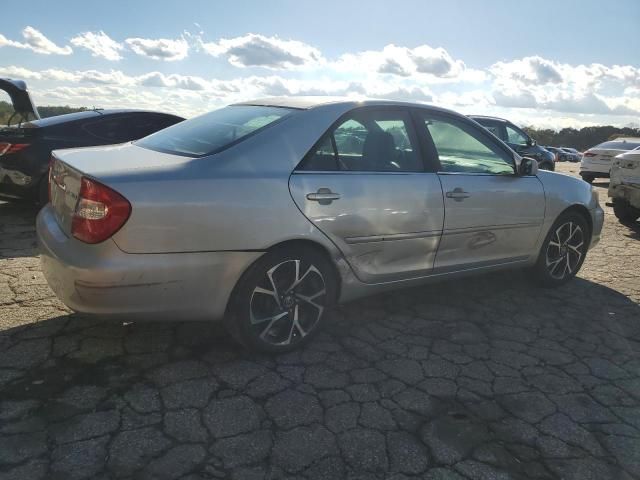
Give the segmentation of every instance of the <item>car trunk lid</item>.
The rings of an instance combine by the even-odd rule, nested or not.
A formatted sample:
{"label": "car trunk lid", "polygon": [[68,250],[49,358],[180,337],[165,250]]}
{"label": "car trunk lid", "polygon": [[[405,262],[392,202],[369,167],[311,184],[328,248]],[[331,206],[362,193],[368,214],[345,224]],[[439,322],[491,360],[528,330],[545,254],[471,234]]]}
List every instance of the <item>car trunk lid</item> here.
{"label": "car trunk lid", "polygon": [[614,157],[621,154],[626,152],[626,150],[616,149],[603,149],[593,148],[585,152],[585,157],[589,158],[590,162],[597,164],[606,165],[610,165]]}
{"label": "car trunk lid", "polygon": [[6,92],[10,97],[15,114],[10,118],[8,123],[20,124],[27,121],[40,118],[38,111],[30,96],[25,82],[20,80],[14,80],[6,78],[0,78],[0,89]]}
{"label": "car trunk lid", "polygon": [[146,172],[162,170],[175,170],[180,166],[193,160],[193,158],[162,153],[150,150],[129,143],[118,145],[59,150],[55,150],[52,154],[50,169],[50,190],[51,202],[58,222],[64,232],[70,237],[73,219],[78,201],[83,177],[94,179],[117,191],[120,182],[130,182],[132,176]]}

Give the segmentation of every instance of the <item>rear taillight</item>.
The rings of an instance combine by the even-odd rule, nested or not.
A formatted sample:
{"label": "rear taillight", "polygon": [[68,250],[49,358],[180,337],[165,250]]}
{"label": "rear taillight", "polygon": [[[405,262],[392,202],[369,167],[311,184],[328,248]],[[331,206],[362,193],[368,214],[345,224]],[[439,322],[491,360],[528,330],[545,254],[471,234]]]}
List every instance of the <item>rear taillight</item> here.
{"label": "rear taillight", "polygon": [[18,144],[14,144],[6,142],[0,142],[0,156],[5,155],[17,153],[31,145],[29,144],[20,143]]}
{"label": "rear taillight", "polygon": [[86,243],[94,244],[104,241],[116,233],[127,221],[131,212],[131,205],[128,200],[112,189],[96,181],[82,176],[79,197],[72,222],[71,232],[74,237]]}
{"label": "rear taillight", "polygon": [[596,155],[595,153],[589,152],[588,151],[584,153],[583,156],[588,157],[595,157]]}
{"label": "rear taillight", "polygon": [[55,161],[56,161],[55,157],[51,156],[49,161],[48,168],[48,200],[50,204],[52,200],[52,173]]}

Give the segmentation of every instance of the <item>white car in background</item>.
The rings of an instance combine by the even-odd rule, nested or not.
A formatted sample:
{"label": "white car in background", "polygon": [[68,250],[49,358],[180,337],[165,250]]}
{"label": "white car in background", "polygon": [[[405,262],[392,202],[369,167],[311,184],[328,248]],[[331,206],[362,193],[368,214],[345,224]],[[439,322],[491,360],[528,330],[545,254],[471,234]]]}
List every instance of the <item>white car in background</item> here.
{"label": "white car in background", "polygon": [[612,198],[615,216],[624,224],[635,222],[640,216],[640,148],[620,155],[615,158],[612,165],[608,195]]}
{"label": "white car in background", "polygon": [[609,178],[613,159],[615,157],[626,152],[640,148],[640,138],[626,137],[604,142],[587,150],[583,155],[580,167],[580,175],[587,183],[592,183],[595,178]]}

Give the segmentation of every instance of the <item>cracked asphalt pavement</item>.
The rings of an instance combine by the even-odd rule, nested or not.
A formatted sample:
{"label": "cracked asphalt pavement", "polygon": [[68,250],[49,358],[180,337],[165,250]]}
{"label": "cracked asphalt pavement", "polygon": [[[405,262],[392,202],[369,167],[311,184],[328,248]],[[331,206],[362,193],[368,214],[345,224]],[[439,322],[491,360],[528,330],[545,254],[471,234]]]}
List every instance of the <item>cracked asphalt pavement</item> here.
{"label": "cracked asphalt pavement", "polygon": [[[277,356],[254,355],[235,346],[220,325],[195,323],[113,323],[71,313],[52,295],[40,271],[33,228],[34,210],[24,206],[0,203],[0,479],[160,478],[317,479],[423,478],[432,479],[640,479],[640,226],[621,226],[608,207],[602,241],[589,254],[578,279],[554,291],[532,287],[522,272],[502,273],[400,291],[344,305],[330,315],[323,333],[304,350]],[[577,165],[562,164],[558,168],[576,174]],[[606,201],[606,183],[599,183],[602,204]]]}

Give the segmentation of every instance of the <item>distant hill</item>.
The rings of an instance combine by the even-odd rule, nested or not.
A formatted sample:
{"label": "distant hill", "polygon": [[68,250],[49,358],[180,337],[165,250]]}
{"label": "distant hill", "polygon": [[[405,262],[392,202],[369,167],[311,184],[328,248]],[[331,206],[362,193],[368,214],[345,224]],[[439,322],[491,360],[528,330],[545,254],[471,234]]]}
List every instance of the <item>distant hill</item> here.
{"label": "distant hill", "polygon": [[[39,113],[42,118],[71,113],[88,110],[85,106],[78,108],[66,106],[42,106],[37,108]],[[0,125],[6,125],[9,118],[14,112],[11,104],[4,101],[0,101]]]}

